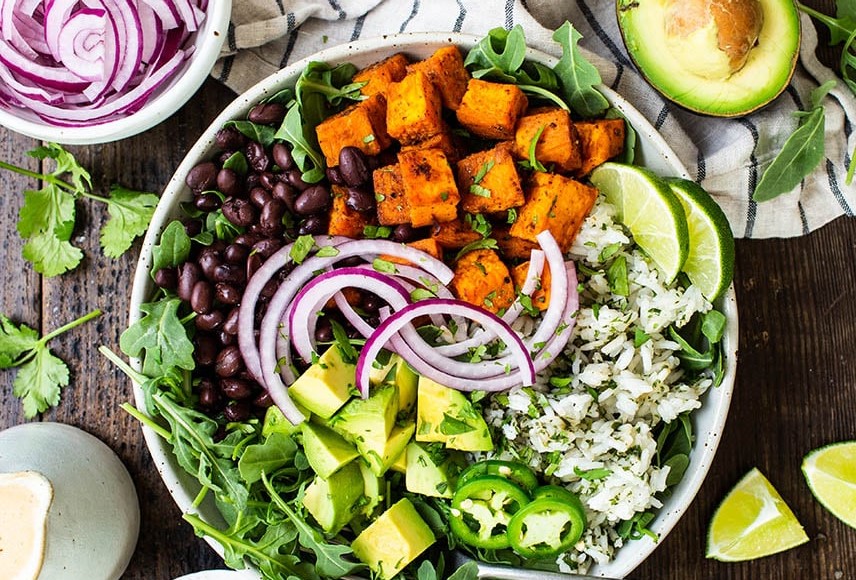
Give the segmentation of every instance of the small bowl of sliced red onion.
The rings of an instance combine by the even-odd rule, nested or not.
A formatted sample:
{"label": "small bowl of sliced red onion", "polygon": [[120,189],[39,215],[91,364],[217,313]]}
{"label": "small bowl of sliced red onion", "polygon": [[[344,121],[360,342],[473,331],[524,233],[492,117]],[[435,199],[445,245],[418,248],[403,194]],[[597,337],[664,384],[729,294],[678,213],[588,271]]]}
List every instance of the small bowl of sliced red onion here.
{"label": "small bowl of sliced red onion", "polygon": [[25,0],[0,2],[0,125],[34,138],[69,144],[90,144],[114,141],[140,133],[162,122],[188,101],[208,75],[218,56],[228,28],[231,8],[231,0]]}

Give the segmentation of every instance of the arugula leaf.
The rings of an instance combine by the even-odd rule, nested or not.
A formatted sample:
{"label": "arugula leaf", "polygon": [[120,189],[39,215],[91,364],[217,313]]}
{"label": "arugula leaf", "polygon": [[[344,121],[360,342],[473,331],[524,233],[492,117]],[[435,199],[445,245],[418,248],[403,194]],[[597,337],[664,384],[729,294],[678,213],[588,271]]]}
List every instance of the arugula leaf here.
{"label": "arugula leaf", "polygon": [[102,228],[100,242],[105,255],[112,258],[118,258],[128,250],[135,238],[142,235],[146,232],[159,200],[155,194],[130,190],[118,185],[112,185],[109,198],[103,198],[107,204],[110,217]]}
{"label": "arugula leaf", "polygon": [[582,36],[567,20],[563,25],[554,32],[552,38],[562,46],[562,56],[557,64],[553,68],[560,80],[563,93],[572,110],[584,117],[588,118],[602,116],[609,106],[608,100],[595,87],[601,83],[601,78],[597,69],[583,56],[578,47],[578,43]]}
{"label": "arugula leaf", "polygon": [[246,175],[249,169],[248,162],[245,155],[241,151],[237,151],[223,162],[223,169],[230,169],[242,176]]}
{"label": "arugula leaf", "polygon": [[230,120],[223,124],[223,128],[233,128],[248,138],[261,144],[266,147],[269,147],[274,143],[276,130],[268,125],[257,124],[250,121],[242,120]]}
{"label": "arugula leaf", "polygon": [[187,234],[184,225],[178,220],[174,220],[168,224],[161,235],[159,244],[152,247],[152,265],[151,272],[152,278],[161,268],[178,266],[187,260],[190,254],[192,245],[190,237]]}
{"label": "arugula leaf", "polygon": [[29,419],[60,403],[61,389],[69,384],[69,371],[65,362],[51,353],[47,345],[50,340],[100,315],[101,310],[95,310],[39,338],[35,330],[25,325],[16,326],[4,315],[0,314],[0,368],[19,368],[13,383],[13,394],[22,400],[25,417]]}
{"label": "arugula leaf", "polygon": [[138,357],[145,351],[143,366],[143,374],[156,377],[164,375],[172,366],[191,371],[195,366],[193,355],[193,345],[188,336],[185,328],[178,316],[178,310],[182,300],[175,298],[150,303],[141,304],[140,308],[144,315],[141,319],[124,331],[120,337],[120,347],[125,354],[132,357]]}
{"label": "arugula leaf", "polygon": [[293,463],[294,458],[297,451],[297,445],[290,436],[274,431],[263,443],[246,446],[238,462],[238,468],[243,480],[249,484],[260,481],[262,472],[273,473],[285,465]]}

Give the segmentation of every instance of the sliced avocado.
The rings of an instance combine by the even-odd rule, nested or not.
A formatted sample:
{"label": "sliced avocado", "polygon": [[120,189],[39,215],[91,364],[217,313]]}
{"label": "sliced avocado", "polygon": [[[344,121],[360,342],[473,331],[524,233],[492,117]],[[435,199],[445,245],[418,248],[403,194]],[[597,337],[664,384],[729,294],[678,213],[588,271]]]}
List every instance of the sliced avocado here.
{"label": "sliced avocado", "polygon": [[[286,418],[282,412],[276,405],[272,405],[266,410],[264,420],[262,427],[262,435],[265,439],[275,432],[284,434],[289,436],[299,431],[302,424],[294,425]],[[305,417],[309,417],[311,413],[307,409],[296,403],[298,408]]]}
{"label": "sliced avocado", "polygon": [[442,385],[421,375],[418,383],[416,440],[422,442],[443,442],[449,448],[467,451],[488,451],[494,448],[486,422],[467,397],[461,392]]}
{"label": "sliced avocado", "polygon": [[351,461],[327,479],[316,476],[310,485],[306,487],[302,500],[304,506],[327,534],[336,534],[354,517],[359,510],[359,501],[363,496],[364,486],[363,479],[358,462]]}
{"label": "sliced avocado", "polygon": [[390,466],[390,470],[400,473],[404,474],[406,473],[407,457],[406,448]]}
{"label": "sliced avocado", "polygon": [[295,401],[313,413],[323,418],[329,418],[349,400],[355,388],[355,365],[345,361],[339,348],[329,347],[289,388],[289,393]]}
{"label": "sliced avocado", "polygon": [[357,461],[363,478],[364,490],[364,495],[366,499],[365,505],[362,508],[360,513],[367,517],[371,517],[379,504],[383,501],[386,491],[385,480],[381,477],[377,476],[371,469],[367,462],[363,461]]}
{"label": "sliced avocado", "polygon": [[397,355],[383,349],[372,364],[369,374],[370,385],[374,387],[382,384],[394,382],[394,372],[397,362]]}
{"label": "sliced avocado", "polygon": [[302,427],[304,452],[308,462],[317,475],[326,479],[354,459],[359,456],[357,449],[337,433],[328,428],[308,422],[303,422]]}
{"label": "sliced avocado", "polygon": [[425,550],[434,543],[435,537],[432,531],[422,518],[408,499],[403,498],[378,517],[378,519],[359,534],[352,544],[353,553],[382,579],[387,580],[396,575]]}
{"label": "sliced avocado", "polygon": [[400,413],[410,415],[416,405],[417,399],[417,391],[419,376],[403,359],[395,355],[398,360],[395,375],[395,384],[399,393],[399,403]]}
{"label": "sliced avocado", "polygon": [[365,440],[357,443],[357,448],[361,455],[368,463],[375,474],[381,477],[405,451],[407,445],[412,439],[415,429],[415,423],[411,421],[403,425],[394,427],[388,439],[382,445],[376,446],[376,440]]}
{"label": "sliced avocado", "polygon": [[366,400],[358,397],[351,400],[328,421],[329,426],[349,440],[360,446],[361,442],[369,441],[372,448],[382,447],[388,438],[394,426],[398,409],[398,394],[396,388],[391,385],[385,385],[374,389]]}
{"label": "sliced avocado", "polygon": [[407,468],[405,481],[407,490],[411,492],[433,497],[450,498],[453,494],[457,477],[465,463],[463,457],[458,452],[446,450],[441,443],[424,444],[413,441],[408,445],[406,451]]}
{"label": "sliced avocado", "polygon": [[770,102],[785,89],[793,73],[799,52],[801,30],[798,12],[793,0],[684,0],[677,2],[664,2],[660,0],[617,0],[619,26],[628,52],[643,75],[653,87],[667,98],[692,111],[719,116],[735,116],[747,114]]}

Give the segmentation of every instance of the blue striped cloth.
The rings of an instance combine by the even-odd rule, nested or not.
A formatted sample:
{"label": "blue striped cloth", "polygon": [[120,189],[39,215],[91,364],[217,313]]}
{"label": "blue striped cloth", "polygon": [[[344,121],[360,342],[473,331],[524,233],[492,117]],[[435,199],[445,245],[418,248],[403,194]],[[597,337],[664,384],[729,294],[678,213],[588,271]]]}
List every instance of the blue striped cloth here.
{"label": "blue striped cloth", "polygon": [[431,31],[453,31],[483,34],[493,27],[522,25],[531,46],[556,55],[559,47],[551,41],[552,28],[568,18],[584,36],[582,46],[587,49],[606,83],[633,104],[657,128],[679,156],[693,178],[714,195],[727,214],[736,237],[759,238],[802,236],[842,215],[853,216],[856,209],[856,184],[845,185],[846,169],[856,142],[852,124],[856,117],[856,99],[841,81],[826,100],[826,160],[794,191],[762,204],[750,199],[756,183],[798,122],[792,114],[808,105],[811,90],[836,75],[816,60],[817,36],[812,22],[804,16],[800,64],[789,87],[772,105],[741,119],[719,119],[692,114],[664,100],[637,74],[626,53],[618,31],[613,1],[595,0],[564,2],[557,0],[234,0],[232,20],[224,53],[212,74],[239,93],[286,65],[328,47],[361,39],[402,32]]}

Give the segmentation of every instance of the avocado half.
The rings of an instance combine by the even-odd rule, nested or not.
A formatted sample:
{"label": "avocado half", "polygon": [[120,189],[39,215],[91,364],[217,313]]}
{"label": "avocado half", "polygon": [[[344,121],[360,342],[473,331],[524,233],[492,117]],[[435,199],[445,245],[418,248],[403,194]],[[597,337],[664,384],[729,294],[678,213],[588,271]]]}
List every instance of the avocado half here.
{"label": "avocado half", "polygon": [[665,97],[694,112],[715,116],[730,117],[745,115],[762,107],[777,97],[788,84],[796,66],[801,36],[799,15],[793,0],[617,0],[617,16],[624,43],[632,59],[646,80]]}

